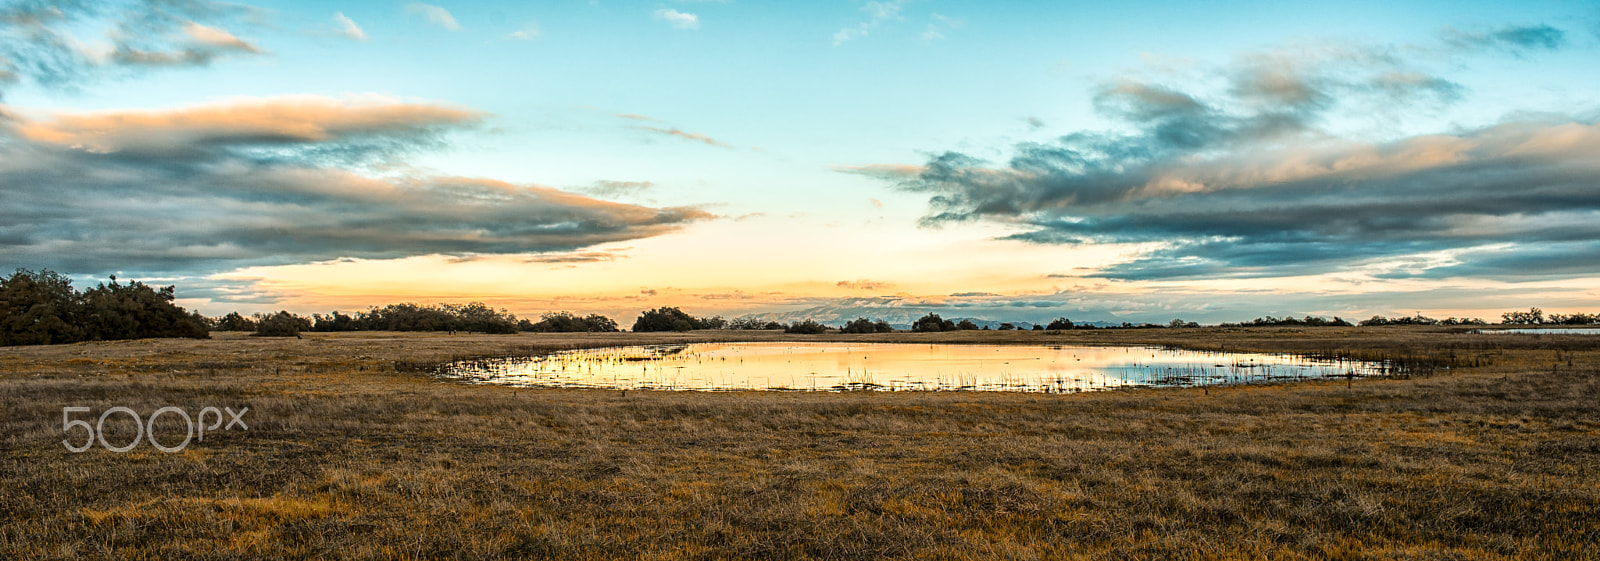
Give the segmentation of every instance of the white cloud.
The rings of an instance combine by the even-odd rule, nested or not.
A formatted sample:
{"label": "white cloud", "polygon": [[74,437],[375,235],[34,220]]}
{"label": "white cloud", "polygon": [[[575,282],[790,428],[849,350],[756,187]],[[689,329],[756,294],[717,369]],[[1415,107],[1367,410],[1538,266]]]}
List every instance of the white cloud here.
{"label": "white cloud", "polygon": [[453,31],[457,31],[461,29],[460,25],[450,12],[444,8],[437,6],[418,2],[414,2],[406,6],[407,11],[423,15],[428,21],[432,23]]}
{"label": "white cloud", "polygon": [[900,13],[905,0],[890,0],[886,1],[869,1],[860,9],[867,14],[868,19],[854,26],[841,29],[833,35],[834,45],[838,46],[848,41],[868,35],[869,31],[878,27],[885,21],[902,19]]}
{"label": "white cloud", "polygon": [[348,38],[360,41],[365,41],[367,37],[362,28],[349,18],[340,12],[336,12],[333,18],[340,26],[338,33]]}
{"label": "white cloud", "polygon": [[659,9],[654,12],[654,18],[666,21],[674,28],[695,30],[699,29],[699,20],[696,14],[680,12],[674,9]]}
{"label": "white cloud", "polygon": [[536,22],[530,22],[521,29],[507,35],[505,38],[519,40],[531,40],[540,36],[541,32]]}
{"label": "white cloud", "polygon": [[184,31],[190,38],[199,43],[219,49],[255,53],[261,53],[260,49],[254,45],[243,40],[224,29],[202,25],[191,21],[184,26]]}

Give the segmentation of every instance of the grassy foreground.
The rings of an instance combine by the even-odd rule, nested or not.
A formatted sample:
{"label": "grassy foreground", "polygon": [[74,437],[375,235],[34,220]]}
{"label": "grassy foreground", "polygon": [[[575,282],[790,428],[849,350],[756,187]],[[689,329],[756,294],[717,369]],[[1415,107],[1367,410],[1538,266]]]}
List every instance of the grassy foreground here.
{"label": "grassy foreground", "polygon": [[[465,385],[431,380],[418,367],[447,359],[595,345],[717,339],[845,339],[760,333],[537,335],[308,334],[304,340],[263,340],[222,333],[212,340],[151,340],[0,349],[0,559],[299,558],[828,559],[1600,559],[1600,344],[1593,336],[1476,336],[1437,328],[1266,329],[1038,333],[884,334],[854,340],[1177,344],[1194,348],[1340,354],[1446,366],[1407,378],[1200,389],[1141,389],[1066,395],[979,393],[725,393],[534,390]],[[218,431],[170,455],[145,443],[128,453],[65,450],[61,409],[85,405],[90,424],[109,407],[126,406],[143,416],[170,404],[194,413],[205,406],[247,408],[248,431]],[[182,439],[182,419],[166,415],[155,428],[168,445]],[[132,421],[113,416],[106,439],[119,445],[133,438]]]}

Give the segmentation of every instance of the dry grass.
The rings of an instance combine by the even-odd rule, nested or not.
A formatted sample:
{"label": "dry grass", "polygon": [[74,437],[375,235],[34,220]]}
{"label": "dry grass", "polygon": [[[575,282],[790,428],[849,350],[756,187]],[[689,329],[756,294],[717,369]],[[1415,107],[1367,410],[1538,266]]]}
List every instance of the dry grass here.
{"label": "dry grass", "polygon": [[[1426,328],[1351,328],[867,335],[851,340],[1184,345],[1193,348],[1339,354],[1456,366],[1398,379],[1201,389],[1145,389],[1069,395],[974,393],[706,393],[531,390],[443,383],[415,371],[440,360],[647,341],[783,339],[770,333],[465,336],[376,334],[309,335],[303,340],[264,340],[223,335],[212,341],[161,340],[0,349],[0,558],[244,558],[877,559],[1597,559],[1600,537],[1600,345],[1583,336],[1487,337]],[[68,453],[61,444],[61,408],[120,406],[146,414],[160,407],[249,406],[250,431],[215,432],[176,455],[144,445],[129,453]],[[847,337],[786,336],[804,341]]]}

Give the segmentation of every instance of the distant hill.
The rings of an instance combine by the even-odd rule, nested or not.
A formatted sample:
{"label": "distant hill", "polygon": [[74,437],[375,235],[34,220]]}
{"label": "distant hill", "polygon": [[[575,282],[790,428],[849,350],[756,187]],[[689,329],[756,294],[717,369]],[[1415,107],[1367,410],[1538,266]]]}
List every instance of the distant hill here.
{"label": "distant hill", "polygon": [[[898,300],[886,300],[873,298],[839,300],[830,304],[786,312],[773,312],[743,316],[756,318],[762,321],[773,321],[788,323],[810,319],[834,327],[839,327],[852,320],[863,317],[873,320],[885,320],[899,330],[907,330],[915,320],[931,312],[939,314],[942,318],[957,322],[968,319],[981,328],[986,326],[997,330],[1003,322],[1009,322],[1021,329],[1031,329],[1035,322],[1012,319],[991,319],[960,315],[960,309],[922,305]],[[1120,325],[1120,323],[1094,321],[1085,323],[1102,327]]]}

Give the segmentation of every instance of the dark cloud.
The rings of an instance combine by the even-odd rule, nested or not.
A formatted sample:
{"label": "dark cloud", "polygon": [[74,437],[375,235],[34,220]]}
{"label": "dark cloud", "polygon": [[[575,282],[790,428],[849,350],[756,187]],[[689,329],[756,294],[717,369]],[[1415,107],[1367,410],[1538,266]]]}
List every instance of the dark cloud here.
{"label": "dark cloud", "polygon": [[609,251],[576,251],[572,252],[545,253],[533,255],[526,258],[522,261],[529,263],[567,264],[612,261],[620,257],[627,257],[622,254]]}
{"label": "dark cloud", "polygon": [[[1099,87],[1094,100],[1098,112],[1126,123],[1132,133],[1076,132],[1049,142],[1015,144],[1009,161],[994,163],[960,152],[938,153],[920,167],[876,165],[835,168],[895,182],[901,189],[928,194],[931,208],[924,224],[985,220],[1017,225],[1022,231],[1010,239],[1051,244],[1137,242],[1155,247],[1100,274],[1125,279],[1245,277],[1314,274],[1360,266],[1380,276],[1421,261],[1395,258],[1452,251],[1461,259],[1479,259],[1468,250],[1500,245],[1600,241],[1600,123],[1551,117],[1529,117],[1477,129],[1379,142],[1344,141],[1324,130],[1326,118],[1366,104],[1435,104],[1460,98],[1461,87],[1378,53],[1336,51],[1319,55],[1271,53],[1246,56],[1228,69],[1225,93],[1205,96],[1164,84],[1124,79]],[[1547,262],[1481,260],[1469,266],[1449,267],[1447,261],[1429,261],[1420,268],[1461,273],[1518,275]],[[1600,265],[1540,268],[1548,274],[1594,274]]]}
{"label": "dark cloud", "polygon": [[838,281],[836,284],[837,287],[855,290],[863,290],[870,291],[887,289],[892,287],[893,285],[889,283],[880,282],[863,279],[851,281]]}
{"label": "dark cloud", "polygon": [[1565,31],[1543,24],[1524,26],[1508,26],[1490,30],[1466,31],[1448,28],[1443,32],[1446,43],[1457,48],[1475,50],[1496,49],[1518,54],[1541,50],[1549,51],[1561,49],[1566,44]]}
{"label": "dark cloud", "polygon": [[619,181],[603,180],[596,182],[592,185],[583,189],[583,192],[599,197],[608,198],[615,198],[631,196],[636,196],[656,187],[655,183],[647,181]]}
{"label": "dark cloud", "polygon": [[[0,7],[0,85],[25,81],[42,87],[72,89],[86,81],[109,75],[123,74],[145,67],[205,65],[225,56],[266,52],[233,32],[264,27],[268,13],[256,8],[237,4],[199,0],[145,0],[121,4],[65,0],[43,1],[11,1]],[[110,49],[102,53],[89,43],[78,42],[71,33],[98,28]]]}
{"label": "dark cloud", "polygon": [[[198,272],[242,266],[305,262],[347,257],[388,258],[433,254],[457,255],[567,252],[598,244],[658,235],[711,215],[692,208],[654,208],[603,201],[536,185],[516,185],[487,179],[423,175],[364,175],[347,168],[322,165],[322,150],[340,150],[341,144],[404,144],[477,122],[478,113],[457,108],[373,100],[296,97],[246,101],[163,112],[132,112],[65,115],[42,121],[11,117],[0,136],[0,224],[0,261],[88,273],[114,270]],[[347,157],[370,153],[353,147]]]}

